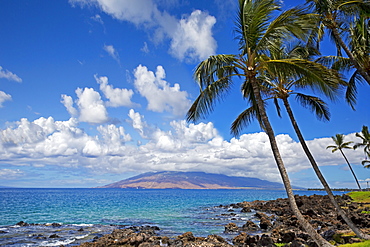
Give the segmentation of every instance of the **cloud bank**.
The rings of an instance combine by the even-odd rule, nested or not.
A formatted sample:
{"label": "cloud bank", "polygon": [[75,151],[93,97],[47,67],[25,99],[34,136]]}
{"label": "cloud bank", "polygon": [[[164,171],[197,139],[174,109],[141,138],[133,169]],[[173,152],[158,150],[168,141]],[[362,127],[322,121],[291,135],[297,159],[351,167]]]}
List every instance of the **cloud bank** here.
{"label": "cloud bank", "polygon": [[[78,127],[78,119],[72,118],[66,121],[55,121],[52,117],[46,118],[41,117],[32,122],[26,119],[21,119],[12,126],[0,131],[0,152],[1,162],[16,166],[61,166],[73,169],[85,169],[95,174],[121,174],[129,172],[168,171],[200,171],[240,176],[256,177],[273,181],[280,181],[280,177],[273,159],[267,135],[262,133],[243,134],[240,138],[224,139],[219,135],[212,123],[187,124],[184,120],[172,121],[169,130],[160,129],[149,125],[141,114],[130,109],[129,118],[133,121],[127,121],[139,134],[146,139],[146,143],[136,145],[132,135],[128,134],[123,126],[116,126],[112,124],[98,125],[96,129],[98,134],[93,136],[88,134],[82,129]],[[299,144],[287,135],[278,135],[277,140],[288,172],[293,173],[308,169],[310,166]],[[333,143],[329,137],[308,141],[308,145],[321,166],[331,166],[345,163],[339,154],[333,154],[325,147]],[[4,169],[0,171],[0,176],[23,176],[24,174],[16,169]],[[347,152],[349,160],[361,161],[363,153],[359,150]],[[354,134],[349,134],[346,139],[354,140]]]}

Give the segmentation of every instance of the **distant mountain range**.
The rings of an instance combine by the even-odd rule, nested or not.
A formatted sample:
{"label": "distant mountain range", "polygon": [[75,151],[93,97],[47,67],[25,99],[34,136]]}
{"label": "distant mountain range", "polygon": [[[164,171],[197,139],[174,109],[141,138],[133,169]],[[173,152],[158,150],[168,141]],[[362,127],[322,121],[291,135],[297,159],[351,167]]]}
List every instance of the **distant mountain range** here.
{"label": "distant mountain range", "polygon": [[262,180],[257,178],[228,176],[220,174],[213,174],[201,172],[154,172],[150,173],[146,173],[97,188],[129,188],[152,189],[241,189],[284,189],[283,183],[271,182],[266,180]]}

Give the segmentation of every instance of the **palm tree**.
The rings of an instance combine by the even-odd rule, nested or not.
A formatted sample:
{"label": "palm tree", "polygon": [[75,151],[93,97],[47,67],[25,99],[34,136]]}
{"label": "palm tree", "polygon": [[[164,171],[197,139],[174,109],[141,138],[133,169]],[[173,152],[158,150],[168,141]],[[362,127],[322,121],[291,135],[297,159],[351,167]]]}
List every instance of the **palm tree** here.
{"label": "palm tree", "polygon": [[[365,18],[361,15],[350,27],[350,43],[349,45],[352,52],[359,64],[370,77],[370,31],[369,18]],[[346,99],[354,109],[354,104],[356,100],[357,84],[361,84],[365,81],[358,70],[355,70],[351,76],[348,85],[346,93]],[[349,70],[351,66],[347,62],[347,70]]]}
{"label": "palm tree", "polygon": [[267,69],[277,71],[287,75],[299,74],[303,75],[308,73],[307,68],[291,59],[285,59],[277,60],[270,57],[269,50],[281,49],[282,39],[307,38],[317,20],[311,14],[306,14],[303,9],[295,8],[285,11],[273,18],[276,11],[281,8],[275,0],[239,0],[239,11],[236,26],[239,42],[239,55],[219,55],[211,56],[199,64],[195,71],[194,76],[200,87],[200,93],[189,110],[187,116],[187,121],[195,121],[211,112],[214,106],[230,89],[233,83],[233,78],[237,77],[241,78],[242,89],[245,94],[244,96],[254,108],[252,109],[262,128],[268,136],[275,161],[283,181],[292,210],[301,225],[316,243],[320,246],[333,246],[322,238],[303,216],[299,210],[295,200],[290,181],[278,148],[274,132],[267,115],[260,91],[261,85],[257,75]]}
{"label": "palm tree", "polygon": [[[278,103],[278,99],[282,100],[289,117],[303,149],[311,164],[317,176],[327,192],[329,198],[337,211],[358,237],[365,238],[369,237],[362,233],[347,216],[337,202],[329,186],[319,168],[315,160],[306,143],[295,118],[288,99],[292,95],[296,95],[296,99],[302,106],[310,108],[316,115],[320,119],[329,120],[330,115],[326,105],[320,98],[297,92],[303,88],[310,88],[314,91],[320,91],[333,100],[339,86],[342,82],[338,74],[322,65],[305,59],[317,54],[312,47],[297,45],[289,49],[285,49],[270,51],[275,59],[283,59],[294,58],[300,61],[301,64],[305,64],[310,72],[303,77],[286,77],[278,71],[271,71],[267,70],[264,74],[259,77],[264,82],[264,94],[268,97],[264,100],[273,99],[280,117],[280,107]],[[238,135],[243,127],[249,123],[248,120],[256,116],[252,107],[243,112],[232,124],[232,133]],[[311,51],[315,53],[310,54]]]}
{"label": "palm tree", "polygon": [[327,28],[337,47],[338,55],[341,55],[341,50],[343,49],[351,63],[355,68],[358,74],[362,76],[364,80],[370,84],[370,74],[365,71],[365,69],[361,63],[359,57],[356,57],[344,40],[349,36],[348,32],[350,23],[364,15],[368,16],[369,12],[370,4],[367,0],[306,0],[307,4],[320,16],[321,20],[320,26],[321,32],[320,38],[322,38],[324,28]]}
{"label": "palm tree", "polygon": [[[369,18],[365,18],[361,16],[351,23],[349,27],[349,47],[353,55],[360,66],[370,76],[370,27]],[[367,81],[361,75],[359,71],[355,69],[353,73],[351,74],[347,85],[346,96],[346,100],[354,110],[356,101],[357,85],[365,83]],[[338,56],[326,56],[321,58],[320,57],[320,62],[337,70],[342,71],[347,73],[353,69],[353,65],[350,59],[346,57]]]}
{"label": "palm tree", "polygon": [[361,133],[356,133],[356,137],[357,137],[361,138],[362,142],[363,143],[357,143],[354,145],[354,149],[356,149],[359,147],[364,147],[365,159],[366,160],[362,161],[362,166],[363,164],[365,168],[370,168],[370,164],[369,165],[365,165],[366,163],[370,163],[370,161],[370,160],[367,160],[367,158],[370,158],[370,134],[367,126],[363,126],[362,129]]}
{"label": "palm tree", "polygon": [[349,145],[354,142],[350,141],[351,142],[344,142],[344,135],[342,134],[335,134],[337,135],[332,137],[332,138],[335,144],[336,145],[331,145],[326,148],[332,148],[332,151],[333,153],[339,150],[346,161],[354,177],[359,188],[359,190],[362,190],[359,183],[357,178],[348,160],[343,151],[343,149],[353,149]]}

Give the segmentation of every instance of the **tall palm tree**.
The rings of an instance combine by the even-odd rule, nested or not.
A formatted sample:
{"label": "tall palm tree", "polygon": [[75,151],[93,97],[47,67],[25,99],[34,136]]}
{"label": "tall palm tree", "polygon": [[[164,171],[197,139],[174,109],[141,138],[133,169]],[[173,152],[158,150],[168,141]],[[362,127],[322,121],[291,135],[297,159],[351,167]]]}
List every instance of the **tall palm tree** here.
{"label": "tall palm tree", "polygon": [[200,87],[200,93],[189,110],[187,116],[187,121],[195,121],[211,112],[216,102],[230,90],[235,77],[241,78],[241,86],[247,100],[251,105],[256,106],[253,110],[262,128],[268,136],[275,161],[283,181],[292,210],[301,225],[316,243],[320,246],[333,246],[322,238],[303,216],[299,210],[295,200],[290,181],[278,148],[274,132],[267,115],[260,91],[261,85],[257,75],[267,69],[277,71],[287,75],[299,74],[303,75],[308,73],[307,68],[294,60],[288,59],[277,60],[270,57],[269,50],[280,49],[282,39],[307,38],[317,20],[312,15],[306,14],[303,9],[293,8],[276,15],[275,12],[281,8],[276,0],[239,0],[239,11],[236,26],[239,42],[239,55],[219,55],[211,56],[199,64],[195,71],[194,76]]}
{"label": "tall palm tree", "polygon": [[350,163],[345,155],[343,151],[343,149],[353,149],[349,145],[353,143],[352,141],[348,142],[344,142],[344,135],[342,134],[335,134],[337,135],[332,137],[332,138],[335,144],[336,145],[331,145],[326,148],[332,148],[332,151],[333,153],[339,150],[346,161],[354,177],[359,188],[359,190],[362,190],[357,178],[354,172]]}
{"label": "tall palm tree", "polygon": [[364,0],[306,0],[306,3],[320,16],[321,20],[320,27],[322,31],[320,32],[322,37],[324,28],[328,29],[331,36],[337,46],[338,54],[341,55],[341,50],[343,50],[348,57],[351,63],[355,68],[359,75],[361,75],[370,85],[370,74],[366,72],[359,60],[359,58],[355,56],[349,47],[344,40],[349,36],[348,32],[350,23],[357,19],[362,15],[369,16],[370,4],[368,1]]}
{"label": "tall palm tree", "polygon": [[[286,77],[278,71],[271,71],[267,70],[259,77],[261,81],[265,82],[263,90],[267,98],[264,100],[273,99],[280,117],[280,107],[278,103],[278,99],[282,100],[289,117],[303,149],[311,164],[317,176],[327,192],[329,198],[337,211],[358,237],[365,238],[370,237],[362,233],[348,217],[337,202],[329,186],[319,168],[304,139],[294,115],[288,99],[291,95],[296,95],[296,99],[302,106],[310,108],[316,115],[319,119],[329,120],[330,115],[326,105],[320,98],[298,92],[301,89],[310,88],[314,91],[320,91],[333,100],[339,86],[342,82],[338,74],[322,65],[305,59],[317,54],[311,52],[316,51],[312,47],[297,45],[291,48],[271,51],[271,53],[275,59],[294,58],[299,59],[301,64],[305,64],[311,73],[306,74],[304,77]],[[248,110],[239,115],[232,125],[232,132],[238,136],[241,130],[249,122],[245,119],[250,119],[255,116],[253,110],[247,109]]]}
{"label": "tall palm tree", "polygon": [[354,145],[354,149],[356,149],[359,147],[364,147],[365,159],[366,160],[362,161],[362,166],[363,164],[365,168],[370,168],[370,164],[368,165],[364,165],[370,162],[370,160],[367,159],[368,157],[370,159],[370,134],[367,126],[363,126],[362,129],[361,133],[356,133],[356,137],[357,137],[361,138],[362,142],[361,143],[357,143]]}

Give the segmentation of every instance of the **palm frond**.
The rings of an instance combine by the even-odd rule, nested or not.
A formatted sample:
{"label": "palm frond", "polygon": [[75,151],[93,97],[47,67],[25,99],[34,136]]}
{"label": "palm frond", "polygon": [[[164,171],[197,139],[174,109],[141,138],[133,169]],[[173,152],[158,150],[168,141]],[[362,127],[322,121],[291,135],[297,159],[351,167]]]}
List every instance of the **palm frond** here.
{"label": "palm frond", "polygon": [[233,122],[230,129],[231,133],[235,136],[239,136],[244,128],[248,126],[252,121],[256,119],[258,120],[259,119],[259,115],[257,110],[256,107],[252,106],[242,112]]}
{"label": "palm frond", "polygon": [[280,106],[277,98],[275,98],[273,99],[275,107],[277,111],[278,116],[281,118],[282,117],[281,112],[281,107]]}
{"label": "palm frond", "polygon": [[[362,163],[363,167],[364,166],[364,168],[370,168],[370,162],[369,160],[366,160],[362,161]],[[366,164],[369,163],[368,165],[364,165]]]}
{"label": "palm frond", "polygon": [[207,116],[214,109],[214,105],[219,101],[223,99],[224,95],[228,92],[231,86],[231,81],[227,80],[220,80],[213,83],[208,86],[208,87],[201,91],[199,95],[192,105],[189,109],[186,116],[187,120],[194,122],[198,120],[203,117]]}
{"label": "palm frond", "polygon": [[356,133],[355,136],[360,138],[362,142],[361,143],[357,143],[354,145],[354,149],[357,149],[359,147],[364,147],[364,152],[370,154],[370,133],[367,126],[364,125],[360,133]]}
{"label": "palm frond", "polygon": [[343,83],[339,74],[335,71],[331,70],[320,64],[303,59],[283,59],[279,60],[271,60],[266,62],[266,66],[272,75],[278,73],[285,78],[291,78],[295,81],[295,86],[298,88],[304,88],[308,87],[313,90],[317,90],[321,93],[333,100],[334,99],[339,96],[339,85]]}
{"label": "palm frond", "polygon": [[346,102],[350,105],[353,110],[355,110],[355,106],[357,101],[357,86],[358,82],[364,82],[364,78],[359,74],[357,70],[352,74],[352,75],[347,85],[347,88],[345,94],[345,98]]}
{"label": "palm frond", "polygon": [[307,8],[299,7],[289,9],[283,12],[272,21],[258,43],[257,50],[263,51],[267,48],[271,50],[271,47],[274,47],[275,42],[280,42],[279,40],[283,39],[287,41],[291,40],[293,37],[302,40],[307,41],[313,37],[313,31],[317,32],[317,28],[319,21],[318,15],[308,13]]}
{"label": "palm frond", "polygon": [[222,80],[229,80],[229,78],[237,73],[237,68],[236,70],[235,64],[237,60],[235,55],[229,55],[221,54],[219,55],[211,56],[207,59],[201,62],[196,68],[194,74],[194,78],[198,83],[201,90],[207,87],[211,84],[217,81]]}
{"label": "palm frond", "polygon": [[338,56],[324,56],[320,57],[316,60],[315,61],[329,68],[331,68],[335,70],[345,72],[349,72],[352,68],[353,70],[353,65],[350,60],[350,59],[344,57]]}
{"label": "palm frond", "polygon": [[232,85],[232,77],[237,75],[237,68],[235,67],[235,63],[236,59],[234,55],[218,55],[214,56],[211,56],[207,59],[201,62],[197,67],[194,73],[194,79],[198,82],[200,89],[200,94],[194,102],[188,111],[187,116],[187,121],[196,121],[200,118],[205,116],[210,113],[213,109],[214,105],[224,97],[230,89]]}
{"label": "palm frond", "polygon": [[330,113],[326,103],[321,100],[320,98],[312,96],[299,93],[297,95],[296,93],[296,98],[301,104],[303,106],[308,109],[316,115],[318,119],[322,120],[326,120],[329,121],[330,119]]}
{"label": "palm frond", "polygon": [[327,149],[331,148],[332,149],[332,153],[337,152],[335,151],[339,150],[337,146],[331,145],[327,146],[326,150]]}
{"label": "palm frond", "polygon": [[280,7],[275,0],[261,0],[257,1],[247,0],[239,0],[239,16],[236,30],[239,34],[239,48],[243,55],[247,54],[249,50],[256,50],[256,46],[266,30],[270,21],[273,12],[279,9]]}

